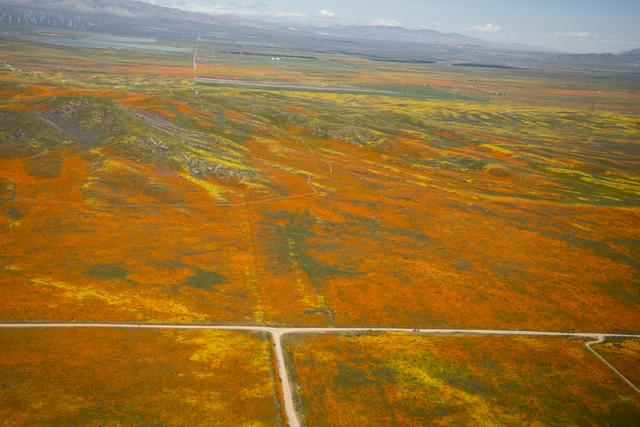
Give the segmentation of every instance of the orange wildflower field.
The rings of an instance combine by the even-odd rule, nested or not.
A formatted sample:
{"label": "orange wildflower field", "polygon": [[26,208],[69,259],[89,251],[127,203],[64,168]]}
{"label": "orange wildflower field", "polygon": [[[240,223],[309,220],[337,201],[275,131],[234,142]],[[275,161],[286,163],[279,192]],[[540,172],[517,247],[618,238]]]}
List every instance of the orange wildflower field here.
{"label": "orange wildflower field", "polygon": [[[419,84],[409,77],[419,71],[435,90],[391,96],[196,85],[165,69],[191,66],[186,58],[148,54],[134,62],[126,52],[110,52],[94,64],[68,49],[13,40],[2,53],[14,70],[0,72],[0,318],[7,320],[203,321],[227,324],[514,328],[557,330],[640,331],[639,267],[640,213],[640,161],[634,153],[639,141],[640,106],[608,81],[609,91],[583,76],[583,90],[598,91],[603,106],[592,112],[590,102],[576,104],[576,97],[550,90],[548,103],[524,101],[545,88],[524,79],[535,71],[446,70],[419,65],[393,66],[352,59],[348,69],[364,71],[344,74],[335,58],[327,57],[327,68],[346,85],[373,84],[391,90],[398,84]],[[279,70],[221,59],[215,77],[266,78]],[[503,87],[509,94],[496,98],[473,90],[478,84],[485,90]],[[296,84],[304,75],[291,65],[283,76]],[[577,76],[558,72],[556,87]],[[214,71],[205,65],[197,72],[208,77]],[[43,53],[35,62],[29,49]]]}
{"label": "orange wildflower field", "polygon": [[[620,377],[586,349],[583,338],[491,336],[486,330],[578,332],[607,340],[592,346],[635,384],[640,383],[638,341],[621,337],[640,333],[640,103],[638,74],[568,69],[460,67],[450,63],[393,62],[331,50],[276,57],[273,46],[231,46],[204,41],[147,42],[164,50],[64,46],[0,34],[0,285],[0,323],[11,323],[0,331],[0,425],[84,425],[285,425],[292,420],[288,397],[293,396],[303,425],[638,425],[640,399]],[[309,328],[483,329],[485,335],[425,336],[407,333],[284,335],[285,369],[279,369],[281,328],[249,332],[95,329],[17,329],[15,324],[41,322],[159,324]],[[286,393],[286,375],[288,369],[294,394]]]}
{"label": "orange wildflower field", "polygon": [[613,339],[601,344],[594,346],[594,349],[619,370],[624,371],[626,377],[635,384],[640,383],[640,341],[628,339]]}
{"label": "orange wildflower field", "polygon": [[239,425],[286,426],[279,404],[277,377],[273,377],[270,341],[266,335],[237,332],[201,331],[78,330],[0,330],[0,417],[3,425],[75,425],[98,426],[164,425],[169,426],[198,425],[222,426]]}
{"label": "orange wildflower field", "polygon": [[[469,336],[425,337],[401,334],[371,334],[349,335],[324,334],[290,336],[286,338],[293,378],[298,387],[297,405],[308,426],[443,425],[630,425],[637,423],[640,403],[634,391],[603,364],[588,352],[583,341],[556,338],[473,337]],[[621,363],[620,369],[631,375],[637,374],[637,365]],[[637,341],[627,342],[636,360],[639,356]]]}

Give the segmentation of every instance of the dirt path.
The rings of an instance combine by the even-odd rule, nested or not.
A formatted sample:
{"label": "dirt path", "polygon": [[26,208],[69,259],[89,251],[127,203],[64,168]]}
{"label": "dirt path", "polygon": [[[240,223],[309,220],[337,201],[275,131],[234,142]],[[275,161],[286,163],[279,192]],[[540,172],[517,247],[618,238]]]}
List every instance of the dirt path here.
{"label": "dirt path", "polygon": [[282,336],[290,334],[360,333],[375,332],[396,332],[411,333],[419,335],[455,335],[508,336],[561,337],[586,338],[595,340],[585,344],[588,350],[592,353],[635,390],[640,394],[640,389],[636,386],[592,348],[591,345],[603,342],[607,338],[631,338],[640,339],[640,335],[628,334],[613,334],[597,332],[570,332],[482,329],[424,329],[390,328],[284,328],[265,326],[203,325],[193,324],[128,323],[66,323],[45,322],[41,323],[0,323],[0,329],[21,328],[96,328],[119,329],[163,329],[206,330],[265,332],[270,334],[273,341],[284,402],[285,410],[290,427],[300,427],[300,422],[296,412],[293,397],[293,393],[289,378],[282,347]]}
{"label": "dirt path", "polygon": [[289,427],[300,427],[300,422],[297,415],[293,398],[293,394],[289,380],[289,377],[282,348],[282,336],[285,335],[281,332],[272,332],[271,335],[273,340],[278,367],[278,373],[280,378],[285,410],[287,416]]}
{"label": "dirt path", "polygon": [[623,380],[633,389],[640,394],[640,388],[633,383],[602,356],[598,352],[592,348],[592,345],[602,343],[605,341],[606,336],[599,336],[596,340],[588,342],[585,345],[587,349],[599,359],[614,372]]}

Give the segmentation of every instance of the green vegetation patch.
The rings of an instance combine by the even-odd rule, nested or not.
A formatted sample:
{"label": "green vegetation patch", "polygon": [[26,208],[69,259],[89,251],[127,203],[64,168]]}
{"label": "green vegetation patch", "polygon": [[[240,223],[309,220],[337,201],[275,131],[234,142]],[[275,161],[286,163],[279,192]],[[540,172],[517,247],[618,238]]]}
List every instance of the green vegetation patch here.
{"label": "green vegetation patch", "polygon": [[215,286],[226,283],[227,281],[225,277],[218,273],[200,269],[198,269],[196,274],[188,278],[185,283],[190,286],[200,289],[210,291],[214,290]]}
{"label": "green vegetation patch", "polygon": [[48,102],[49,111],[42,114],[43,118],[65,134],[70,136],[79,143],[92,145],[116,136],[121,136],[130,127],[131,117],[120,107],[116,105],[113,101],[101,98],[83,97],[58,97]]}
{"label": "green vegetation patch", "polygon": [[7,214],[7,217],[13,220],[17,220],[21,219],[24,215],[17,207],[13,206],[10,206],[8,210],[6,216]]}
{"label": "green vegetation patch", "polygon": [[98,264],[93,266],[85,272],[86,276],[101,280],[112,280],[116,279],[123,280],[127,278],[128,272],[122,265],[118,264]]}
{"label": "green vegetation patch", "polygon": [[478,98],[438,89],[432,88],[426,85],[409,85],[386,83],[366,83],[366,84],[357,85],[369,89],[390,92],[399,97],[405,97],[419,99],[424,99],[443,100],[454,101],[458,100],[463,101],[479,101]]}
{"label": "green vegetation patch", "polygon": [[268,213],[273,221],[271,227],[275,228],[276,239],[271,246],[278,264],[282,267],[293,268],[300,268],[305,272],[315,289],[319,291],[320,284],[329,278],[343,276],[353,276],[358,273],[330,265],[310,255],[310,251],[315,246],[308,240],[317,235],[313,230],[317,219],[308,213],[295,213],[283,211]]}
{"label": "green vegetation patch", "polygon": [[467,172],[472,172],[486,169],[488,162],[483,160],[459,157],[451,156],[447,156],[437,159],[429,159],[425,160],[419,159],[415,162],[430,167],[448,169],[452,169]]}
{"label": "green vegetation patch", "polygon": [[29,111],[4,111],[0,110],[0,156],[11,156],[22,155],[26,157],[37,155],[57,146],[65,140],[65,136],[62,134],[50,124],[42,120],[37,113]]}

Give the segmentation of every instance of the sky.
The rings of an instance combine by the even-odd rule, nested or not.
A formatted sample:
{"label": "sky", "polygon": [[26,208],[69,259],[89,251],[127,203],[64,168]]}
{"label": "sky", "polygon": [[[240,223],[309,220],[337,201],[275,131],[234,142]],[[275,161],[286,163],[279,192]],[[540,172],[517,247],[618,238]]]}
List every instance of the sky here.
{"label": "sky", "polygon": [[556,49],[568,52],[618,52],[640,47],[640,0],[392,0],[155,0],[142,0],[151,3],[188,10],[216,14],[231,14],[275,22],[305,23],[322,26],[335,25],[388,25],[419,29],[430,29],[446,32],[456,32],[492,41],[524,44]]}

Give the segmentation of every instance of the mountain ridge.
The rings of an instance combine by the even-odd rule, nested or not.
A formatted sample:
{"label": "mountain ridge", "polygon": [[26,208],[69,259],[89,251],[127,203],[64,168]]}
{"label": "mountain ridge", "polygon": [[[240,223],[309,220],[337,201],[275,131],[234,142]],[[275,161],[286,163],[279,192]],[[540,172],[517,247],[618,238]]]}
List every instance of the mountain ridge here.
{"label": "mountain ridge", "polygon": [[[321,40],[368,43],[412,43],[414,52],[419,46],[472,47],[502,51],[530,52],[534,54],[550,54],[557,60],[573,64],[582,63],[605,65],[609,62],[624,63],[635,63],[640,61],[640,48],[618,54],[612,53],[566,53],[551,49],[525,45],[493,42],[453,32],[446,33],[431,29],[413,29],[397,26],[367,25],[343,25],[317,26],[308,24],[277,23],[245,18],[234,15],[215,15],[162,6],[136,0],[0,0],[0,6],[16,8],[21,10],[58,13],[77,14],[102,18],[109,17],[158,23],[181,23],[182,29],[186,28],[184,24],[193,23],[227,29],[237,35],[251,33],[253,37],[279,39],[286,37],[302,37],[308,40]],[[192,30],[196,33],[201,30],[193,26]],[[25,22],[17,20],[8,22]]]}
{"label": "mountain ridge", "polygon": [[12,6],[33,9],[116,16],[122,18],[175,20],[213,25],[226,25],[276,31],[287,31],[293,33],[305,33],[309,35],[336,37],[353,40],[370,41],[405,42],[421,44],[452,46],[467,45],[509,50],[550,51],[546,49],[529,46],[492,42],[454,32],[446,33],[430,29],[413,29],[397,26],[359,25],[335,25],[327,27],[320,27],[312,25],[277,23],[270,23],[258,20],[241,18],[235,15],[214,15],[161,6],[135,0],[0,0],[0,5]]}

